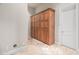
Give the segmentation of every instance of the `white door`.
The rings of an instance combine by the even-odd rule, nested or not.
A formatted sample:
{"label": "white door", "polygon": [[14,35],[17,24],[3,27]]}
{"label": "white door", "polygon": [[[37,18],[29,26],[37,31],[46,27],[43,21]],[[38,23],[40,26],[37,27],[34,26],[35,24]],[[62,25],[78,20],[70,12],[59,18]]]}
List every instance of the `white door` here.
{"label": "white door", "polygon": [[60,15],[61,19],[60,20],[60,25],[59,29],[60,31],[60,35],[61,43],[66,46],[72,48],[76,48],[76,37],[75,39],[76,31],[76,27],[75,26],[76,22],[75,24],[76,20],[76,16],[75,18],[76,14],[76,9],[75,5],[70,6],[66,7],[65,7],[61,9],[61,14]]}

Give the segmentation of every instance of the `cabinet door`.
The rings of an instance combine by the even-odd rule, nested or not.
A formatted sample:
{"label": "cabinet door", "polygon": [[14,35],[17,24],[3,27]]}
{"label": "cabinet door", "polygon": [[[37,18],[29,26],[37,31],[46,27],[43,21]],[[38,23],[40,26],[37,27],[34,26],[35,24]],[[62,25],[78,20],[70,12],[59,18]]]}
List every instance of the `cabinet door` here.
{"label": "cabinet door", "polygon": [[37,18],[35,14],[34,25],[34,38],[36,38],[36,20]]}
{"label": "cabinet door", "polygon": [[42,20],[50,21],[48,20],[49,18],[49,11],[45,11],[47,12],[44,12],[43,16],[44,14],[43,18],[45,19]]}
{"label": "cabinet door", "polygon": [[40,21],[43,21],[44,19],[44,13],[41,13],[40,16]]}
{"label": "cabinet door", "polygon": [[41,31],[42,30],[38,29],[38,40],[42,39],[41,38]]}
{"label": "cabinet door", "polygon": [[41,24],[40,26],[41,22],[41,14],[39,14],[38,17],[38,40],[42,39],[41,38]]}
{"label": "cabinet door", "polygon": [[42,41],[47,44],[48,44],[49,41],[48,34],[49,36],[48,31],[47,29],[43,29],[42,32]]}
{"label": "cabinet door", "polygon": [[50,29],[49,28],[49,21],[44,21],[43,24],[44,24],[44,28]]}
{"label": "cabinet door", "polygon": [[44,26],[44,22],[42,20],[40,23],[40,27],[43,28]]}
{"label": "cabinet door", "polygon": [[39,22],[39,15],[35,15],[35,38],[38,39],[38,34]]}
{"label": "cabinet door", "polygon": [[37,27],[37,38],[38,40],[40,35],[39,28],[40,30],[39,26],[41,26],[39,24],[40,14],[38,14],[37,17],[37,25],[36,23]]}
{"label": "cabinet door", "polygon": [[31,17],[31,35],[33,38],[33,18],[35,17]]}

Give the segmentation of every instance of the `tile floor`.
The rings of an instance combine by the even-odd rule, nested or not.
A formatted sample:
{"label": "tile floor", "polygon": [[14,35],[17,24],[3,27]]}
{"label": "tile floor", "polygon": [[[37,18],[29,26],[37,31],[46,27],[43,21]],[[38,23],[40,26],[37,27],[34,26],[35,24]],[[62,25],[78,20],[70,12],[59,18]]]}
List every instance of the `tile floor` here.
{"label": "tile floor", "polygon": [[76,52],[75,51],[75,50],[62,46],[63,45],[54,44],[50,46],[47,45],[37,40],[33,39],[31,40],[29,40],[26,48],[21,51],[17,52],[16,55],[70,55]]}

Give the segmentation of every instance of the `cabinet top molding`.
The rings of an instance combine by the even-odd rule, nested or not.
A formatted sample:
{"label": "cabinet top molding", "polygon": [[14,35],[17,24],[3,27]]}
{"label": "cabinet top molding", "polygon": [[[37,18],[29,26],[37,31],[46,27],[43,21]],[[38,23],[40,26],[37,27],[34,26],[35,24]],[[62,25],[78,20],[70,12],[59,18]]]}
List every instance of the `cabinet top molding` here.
{"label": "cabinet top molding", "polygon": [[37,13],[31,16],[31,17],[37,15],[46,11],[50,10],[54,12],[55,12],[55,10],[51,8],[47,8],[47,9]]}

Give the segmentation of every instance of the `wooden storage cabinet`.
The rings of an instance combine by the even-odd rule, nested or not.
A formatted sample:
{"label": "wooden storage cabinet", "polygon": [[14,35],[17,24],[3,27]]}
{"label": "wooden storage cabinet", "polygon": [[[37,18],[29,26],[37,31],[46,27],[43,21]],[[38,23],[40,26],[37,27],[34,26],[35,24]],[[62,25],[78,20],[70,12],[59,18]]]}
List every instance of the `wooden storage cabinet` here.
{"label": "wooden storage cabinet", "polygon": [[32,16],[31,17],[31,37],[36,39],[49,45],[53,44],[55,41],[55,10],[54,10],[50,8],[47,9],[36,14]]}

